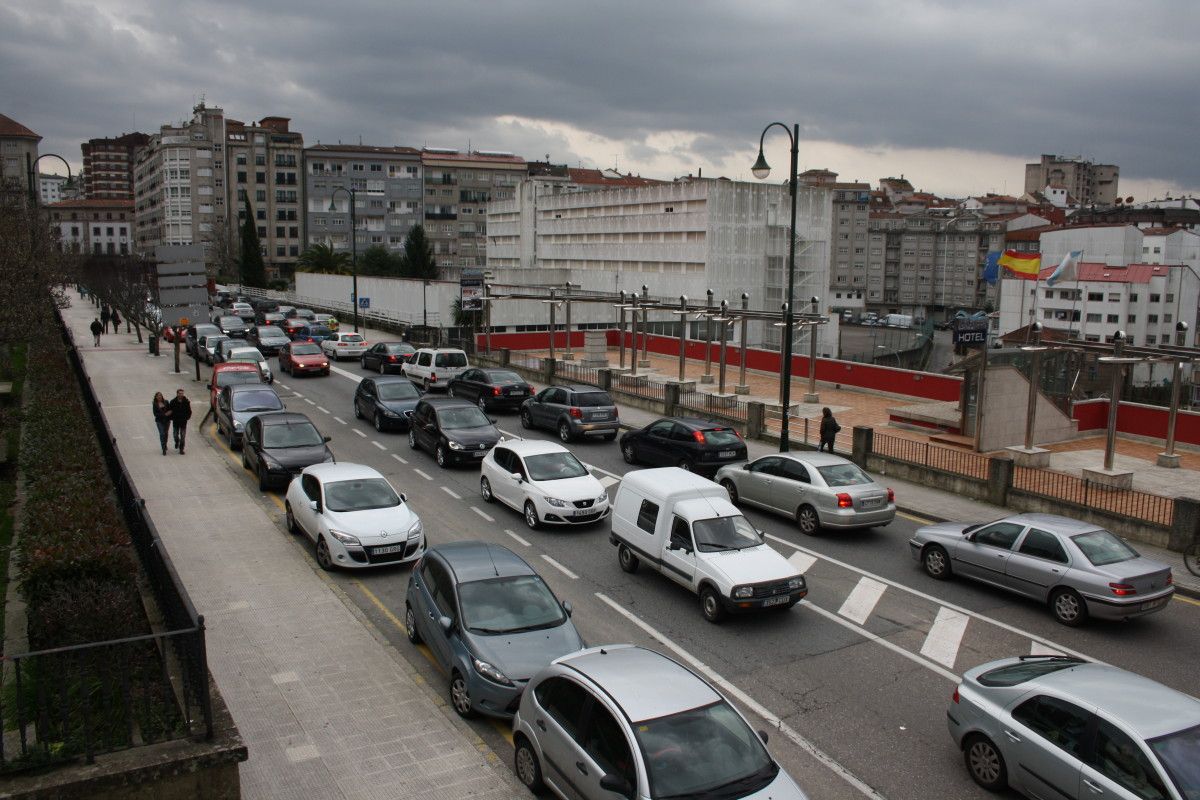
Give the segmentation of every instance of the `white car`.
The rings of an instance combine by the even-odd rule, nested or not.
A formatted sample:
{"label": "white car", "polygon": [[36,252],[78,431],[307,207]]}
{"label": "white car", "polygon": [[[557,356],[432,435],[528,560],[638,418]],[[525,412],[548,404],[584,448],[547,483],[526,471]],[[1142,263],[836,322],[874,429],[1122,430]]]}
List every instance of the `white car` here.
{"label": "white car", "polygon": [[421,519],[407,504],[405,495],[398,493],[380,473],[368,466],[345,463],[323,463],[307,467],[289,484],[285,497],[286,522],[289,532],[305,534],[314,544],[318,564],[327,571],[336,567],[361,568],[416,561],[423,555],[426,545]]}
{"label": "white car", "polygon": [[339,332],[321,342],[322,351],[332,360],[339,361],[345,358],[360,358],[369,346],[361,334],[352,332]]}
{"label": "white car", "polygon": [[480,488],[485,502],[491,502],[495,499],[523,513],[527,525],[534,530],[543,524],[571,526],[589,524],[607,517],[611,509],[606,489],[570,451],[556,442],[537,440],[504,440],[495,446],[482,461]]}
{"label": "white car", "polygon": [[243,361],[257,364],[266,380],[269,384],[273,382],[273,375],[266,359],[256,347],[244,345],[240,347],[233,347],[222,361],[229,362]]}

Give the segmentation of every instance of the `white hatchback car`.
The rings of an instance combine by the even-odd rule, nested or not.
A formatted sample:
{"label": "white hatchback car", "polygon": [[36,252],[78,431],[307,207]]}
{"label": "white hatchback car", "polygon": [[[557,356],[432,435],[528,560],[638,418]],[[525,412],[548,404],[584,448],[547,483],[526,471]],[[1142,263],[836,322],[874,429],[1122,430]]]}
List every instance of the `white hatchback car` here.
{"label": "white hatchback car", "polygon": [[289,532],[305,534],[314,544],[318,564],[327,571],[336,567],[359,568],[416,561],[423,555],[426,545],[421,519],[407,504],[405,494],[399,494],[379,472],[368,466],[345,463],[323,463],[307,467],[288,486],[285,503],[286,521]]}
{"label": "white hatchback car", "polygon": [[352,332],[337,332],[331,337],[322,341],[321,346],[322,351],[332,360],[339,361],[345,358],[359,359],[368,347],[367,342],[361,334]]}
{"label": "white hatchback car", "polygon": [[537,528],[543,524],[572,526],[588,524],[607,517],[611,510],[608,494],[603,484],[566,448],[555,442],[536,440],[505,440],[495,446],[482,461],[480,488],[484,501],[491,502],[495,499],[523,513],[527,526]]}

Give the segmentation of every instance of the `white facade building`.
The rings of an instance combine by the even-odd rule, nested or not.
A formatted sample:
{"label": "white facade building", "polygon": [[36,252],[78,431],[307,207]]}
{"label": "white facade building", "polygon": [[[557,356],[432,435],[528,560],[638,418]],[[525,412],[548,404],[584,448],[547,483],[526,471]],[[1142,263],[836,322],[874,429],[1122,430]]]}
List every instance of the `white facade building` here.
{"label": "white facade building", "polygon": [[68,179],[64,176],[52,174],[39,174],[38,179],[40,202],[43,206],[68,199],[63,191]]}

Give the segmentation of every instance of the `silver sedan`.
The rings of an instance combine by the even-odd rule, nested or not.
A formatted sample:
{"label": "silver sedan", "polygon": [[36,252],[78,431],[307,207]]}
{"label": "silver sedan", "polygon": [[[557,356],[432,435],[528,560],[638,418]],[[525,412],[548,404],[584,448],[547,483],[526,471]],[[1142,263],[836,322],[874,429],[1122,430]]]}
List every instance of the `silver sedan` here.
{"label": "silver sedan", "polygon": [[842,457],[830,454],[806,452],[773,454],[743,464],[723,466],[713,479],[725,488],[734,504],[745,503],[793,517],[802,533],[814,536],[821,528],[845,530],[887,525],[895,518],[896,509],[893,490],[879,484],[858,466]]}
{"label": "silver sedan", "polygon": [[1020,514],[992,522],[969,525],[962,523],[942,523],[919,528],[909,543],[911,554],[931,577],[941,580],[957,573],[1047,603],[1058,622],[1070,626],[1080,625],[1090,616],[1108,619],[1126,619],[1159,611],[1167,606],[1174,591],[1170,566],[1143,557],[1124,540],[1092,524],[1050,514]]}

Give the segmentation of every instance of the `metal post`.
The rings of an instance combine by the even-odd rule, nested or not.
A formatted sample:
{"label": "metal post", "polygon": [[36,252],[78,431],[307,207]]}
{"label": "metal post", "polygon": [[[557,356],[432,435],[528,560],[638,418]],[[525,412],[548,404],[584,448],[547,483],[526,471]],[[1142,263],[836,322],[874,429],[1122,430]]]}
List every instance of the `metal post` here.
{"label": "metal post", "polygon": [[[819,397],[816,390],[817,337],[818,326],[815,319],[809,327],[810,333],[809,376],[808,392],[805,397],[805,403],[819,403]],[[818,314],[819,298],[813,296],[811,300],[813,313]]]}
{"label": "metal post", "polygon": [[550,310],[549,329],[549,357],[552,361],[555,357],[555,339],[556,325],[555,321],[556,293],[553,287],[550,291],[550,297],[549,306]]}
{"label": "metal post", "polygon": [[1166,445],[1165,456],[1170,459],[1174,457],[1174,452],[1176,436],[1176,423],[1179,404],[1182,363],[1178,360],[1173,362],[1172,375],[1172,386]]}
{"label": "metal post", "polygon": [[[747,316],[744,312],[741,319],[740,332],[741,346],[739,376],[739,381],[735,389],[736,394],[749,394],[749,387],[746,381],[747,359],[748,346],[747,339]],[[741,297],[742,301],[742,308],[743,312],[748,311],[749,303],[749,297],[748,293],[742,293]]]}
{"label": "metal post", "polygon": [[564,358],[568,361],[574,360],[573,351],[571,340],[571,327],[572,325],[570,292],[573,285],[568,281],[565,285],[565,318],[566,336],[565,353]]}
{"label": "metal post", "polygon": [[353,188],[348,190],[350,194],[350,211],[352,254],[352,298],[354,331],[359,333],[359,310],[357,284],[357,240],[356,217],[356,194]]}
{"label": "metal post", "polygon": [[713,381],[713,376],[711,370],[711,355],[713,339],[712,328],[712,309],[714,292],[710,288],[707,292],[706,307],[704,316],[706,321],[705,350],[705,365],[704,372],[701,378],[701,383],[711,384]]}
{"label": "metal post", "polygon": [[[427,311],[427,298],[426,291],[429,283],[428,279],[423,279],[422,287],[423,309],[423,328],[428,328]],[[427,333],[423,331],[423,335],[427,335]]]}
{"label": "metal post", "polygon": [[620,300],[620,305],[618,306],[619,316],[618,322],[619,332],[619,368],[624,371],[625,365],[625,353],[626,349],[625,338],[625,323],[626,301],[626,293],[624,289],[619,292]]}
{"label": "metal post", "polygon": [[[790,382],[790,367],[786,369],[781,363],[779,391],[778,395],[780,405],[784,408],[783,419],[785,428],[787,425],[787,406],[789,397],[788,386]],[[791,331],[789,311],[789,306],[786,302],[780,305],[783,322],[775,324],[776,328],[781,326],[783,335],[787,337]],[[791,350],[785,343],[785,349]],[[787,380],[783,379],[786,374]]]}
{"label": "metal post", "polygon": [[981,452],[981,448],[983,413],[983,406],[988,358],[988,341],[985,333],[980,371],[977,380],[975,417],[974,424],[973,449],[977,452]]}
{"label": "metal post", "polygon": [[632,341],[632,350],[630,354],[630,360],[631,376],[637,377],[638,355],[637,342],[638,318],[638,293],[632,293],[630,313],[631,311]]}
{"label": "metal post", "polygon": [[720,325],[721,337],[719,363],[719,394],[725,394],[726,380],[727,352],[727,324],[731,321],[726,315],[728,304],[726,300],[721,300],[721,318]]}
{"label": "metal post", "polygon": [[1041,359],[1044,348],[1038,347],[1024,348],[1031,356],[1029,379],[1030,383],[1027,404],[1027,412],[1024,443],[1024,448],[1027,452],[1033,448],[1037,398],[1041,374]]}
{"label": "metal post", "polygon": [[490,356],[491,351],[490,336],[491,338],[492,288],[491,284],[485,284],[484,313],[485,337],[485,353]]}
{"label": "metal post", "polygon": [[681,384],[685,379],[686,349],[687,317],[688,313],[687,308],[687,299],[686,295],[680,295],[680,310],[678,313],[680,321],[680,335],[678,371],[678,380]]}
{"label": "metal post", "polygon": [[1119,407],[1121,390],[1124,376],[1124,364],[1122,358],[1125,337],[1123,331],[1117,331],[1114,335],[1114,355],[1110,361],[1113,367],[1113,378],[1111,387],[1107,422],[1104,467],[1104,471],[1112,471],[1114,462],[1116,425]]}
{"label": "metal post", "polygon": [[648,315],[650,300],[648,293],[648,285],[642,284],[642,354],[640,366],[647,369],[651,366],[648,357],[648,343],[649,339],[648,322]]}

